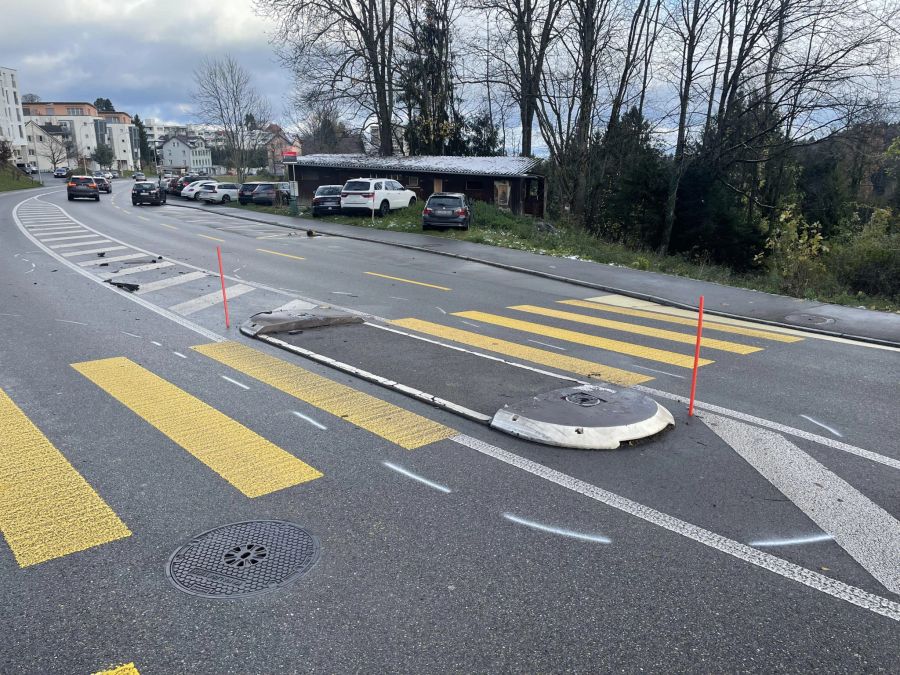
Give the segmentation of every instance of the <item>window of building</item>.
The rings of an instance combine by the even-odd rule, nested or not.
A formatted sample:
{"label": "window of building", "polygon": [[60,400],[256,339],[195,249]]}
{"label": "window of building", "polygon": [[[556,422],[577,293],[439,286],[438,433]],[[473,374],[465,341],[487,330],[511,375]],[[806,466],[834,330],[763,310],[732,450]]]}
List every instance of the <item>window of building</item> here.
{"label": "window of building", "polygon": [[42,135],[38,135],[38,138],[39,142],[43,142],[44,141],[44,137]]}
{"label": "window of building", "polygon": [[32,142],[32,140],[33,140],[31,135],[27,135],[27,142]]}
{"label": "window of building", "polygon": [[407,181],[407,187],[419,187],[419,176],[410,176]]}
{"label": "window of building", "polygon": [[84,108],[79,108],[71,107],[67,109],[67,114],[74,116],[84,116]]}
{"label": "window of building", "polygon": [[49,116],[55,116],[55,108],[51,106],[46,108],[46,115]]}
{"label": "window of building", "polygon": [[26,116],[31,116],[31,109],[27,107],[23,107],[23,114]]}
{"label": "window of building", "polygon": [[35,153],[33,149],[31,148],[28,149],[28,154],[31,156],[33,156]]}

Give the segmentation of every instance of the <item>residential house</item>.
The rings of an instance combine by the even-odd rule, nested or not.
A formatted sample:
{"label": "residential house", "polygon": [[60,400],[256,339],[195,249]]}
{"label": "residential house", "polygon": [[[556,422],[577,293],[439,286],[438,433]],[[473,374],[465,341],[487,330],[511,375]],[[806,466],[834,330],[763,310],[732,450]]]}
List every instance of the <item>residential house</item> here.
{"label": "residential house", "polygon": [[29,118],[25,125],[27,163],[38,167],[39,171],[50,172],[60,167],[74,166],[77,160],[73,155],[71,144],[66,141],[64,127],[48,123],[42,125]]}
{"label": "residential house", "polygon": [[267,129],[270,135],[264,145],[267,161],[267,172],[272,175],[281,177],[285,175],[285,154],[289,157],[292,162],[295,157],[302,155],[302,141],[297,137],[290,139],[280,126],[272,124]]}
{"label": "residential house", "polygon": [[211,152],[202,138],[177,135],[163,142],[159,153],[161,167],[166,170],[184,173],[211,173],[213,166]]}

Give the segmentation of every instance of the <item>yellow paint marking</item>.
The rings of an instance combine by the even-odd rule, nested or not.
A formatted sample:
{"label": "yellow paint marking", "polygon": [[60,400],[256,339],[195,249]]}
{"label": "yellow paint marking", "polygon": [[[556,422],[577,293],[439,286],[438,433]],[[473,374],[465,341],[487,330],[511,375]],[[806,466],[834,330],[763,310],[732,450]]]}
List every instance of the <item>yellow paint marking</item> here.
{"label": "yellow paint marking", "polygon": [[[696,334],[682,333],[618,321],[609,320],[576,313],[544,308],[528,305],[511,306],[509,309],[600,327],[693,345],[696,343]],[[702,337],[702,347],[746,355],[763,350],[759,347]]]}
{"label": "yellow paint marking", "polygon": [[390,321],[395,325],[426,334],[538,364],[587,377],[595,378],[623,386],[630,386],[647,382],[655,378],[646,375],[632,372],[581,359],[486,336],[475,333],[412,318]]}
{"label": "yellow paint marking", "polygon": [[[693,356],[676,353],[582,333],[509,318],[477,311],[456,312],[454,315],[472,320],[563,340],[584,345],[686,368],[693,368]],[[714,361],[701,358],[698,365],[706,365]]]}
{"label": "yellow paint marking", "polygon": [[447,287],[425,283],[407,279],[371,272],[365,272],[365,274],[369,275],[402,282],[440,290],[445,291],[451,291],[452,289]]}
{"label": "yellow paint marking", "polygon": [[74,364],[75,369],[214,471],[248,497],[255,497],[320,478],[323,474],[234,420],[191,395],[126,358],[120,357]]}
{"label": "yellow paint marking", "polygon": [[220,242],[225,242],[223,241],[225,240],[214,237],[202,234],[197,234],[197,236]]}
{"label": "yellow paint marking", "polygon": [[130,530],[70,463],[4,392],[0,389],[0,528],[19,565],[25,567],[130,536]]}
{"label": "yellow paint marking", "polygon": [[303,257],[293,255],[275,251],[265,249],[261,249],[257,248],[256,251],[269,253],[274,255],[281,256],[298,260],[305,260],[305,258]]}
{"label": "yellow paint marking", "polygon": [[308,371],[300,367],[235,342],[221,342],[192,347],[198,352],[337,417],[343,418],[350,422],[406,449],[410,450],[454,436],[457,431],[395,405]]}
{"label": "yellow paint marking", "polygon": [[[697,312],[690,312],[686,310],[679,310],[693,316],[671,316],[661,312],[636,309],[586,300],[562,300],[558,303],[627,316],[644,318],[681,325],[690,326],[696,328],[697,320]],[[788,343],[802,341],[804,338],[774,332],[736,326],[731,326],[704,318],[703,326],[704,332],[708,329],[728,333],[748,336]],[[652,303],[640,306],[653,306],[665,309]]]}
{"label": "yellow paint marking", "polygon": [[132,663],[124,664],[113,668],[95,673],[92,675],[140,675],[140,673],[133,662]]}
{"label": "yellow paint marking", "polygon": [[180,229],[175,226],[169,224],[161,223],[162,226],[175,230]]}

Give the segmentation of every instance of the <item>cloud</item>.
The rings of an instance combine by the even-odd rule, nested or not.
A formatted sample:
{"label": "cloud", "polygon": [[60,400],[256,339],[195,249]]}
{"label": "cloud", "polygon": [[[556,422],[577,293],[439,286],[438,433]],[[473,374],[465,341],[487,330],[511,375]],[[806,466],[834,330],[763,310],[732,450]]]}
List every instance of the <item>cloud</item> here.
{"label": "cloud", "polygon": [[267,20],[255,14],[250,0],[238,1],[214,0],[95,0],[55,0],[51,3],[5,2],[0,32],[0,65],[18,70],[20,94],[35,93],[45,100],[72,100],[92,102],[97,96],[111,99],[117,109],[147,117],[184,122],[194,121],[191,112],[192,72],[205,57],[216,58],[228,53],[253,74],[255,87],[270,99],[273,111],[281,110],[292,80],[289,73],[277,65],[267,34],[274,28]]}

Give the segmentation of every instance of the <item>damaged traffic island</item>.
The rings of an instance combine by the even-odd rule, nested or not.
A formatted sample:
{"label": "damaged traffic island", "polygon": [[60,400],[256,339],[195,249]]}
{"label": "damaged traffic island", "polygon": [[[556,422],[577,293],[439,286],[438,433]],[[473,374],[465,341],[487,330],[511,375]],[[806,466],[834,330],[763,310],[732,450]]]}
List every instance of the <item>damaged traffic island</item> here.
{"label": "damaged traffic island", "polygon": [[[297,301],[271,311],[255,314],[240,327],[243,334],[262,341],[522,439],[547,445],[577,449],[615,449],[622,443],[647,438],[675,425],[671,413],[656,401],[633,390],[606,382],[586,383],[564,375],[466,349],[373,320],[363,314]],[[477,376],[478,387],[471,386]]]}

